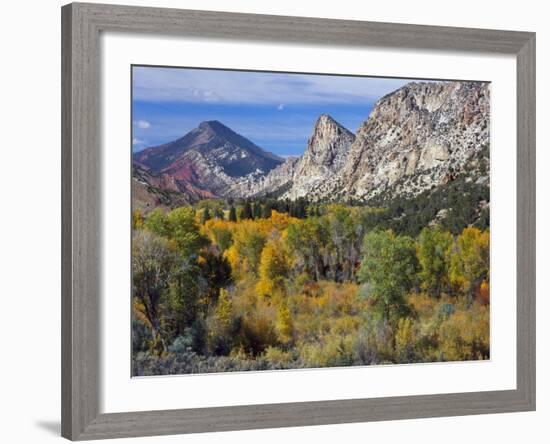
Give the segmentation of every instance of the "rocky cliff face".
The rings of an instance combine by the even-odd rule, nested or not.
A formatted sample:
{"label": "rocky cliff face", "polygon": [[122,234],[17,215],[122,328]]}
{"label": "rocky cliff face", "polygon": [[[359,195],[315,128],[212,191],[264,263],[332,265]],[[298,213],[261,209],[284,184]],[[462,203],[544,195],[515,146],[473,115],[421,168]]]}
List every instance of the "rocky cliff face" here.
{"label": "rocky cliff face", "polygon": [[308,142],[306,150],[302,156],[288,158],[285,162],[269,172],[266,176],[256,177],[248,177],[234,185],[227,193],[233,196],[238,197],[254,197],[268,195],[279,198],[287,198],[293,200],[302,197],[306,197],[310,200],[316,200],[325,198],[326,190],[332,187],[347,159],[350,147],[355,139],[354,134],[337,122],[330,116],[323,114],[318,118]]}
{"label": "rocky cliff face", "polygon": [[292,186],[284,196],[293,200],[300,197],[307,197],[312,200],[325,197],[325,189],[330,189],[331,185],[344,166],[351,146],[355,139],[354,134],[326,114],[320,116],[314,128],[313,133],[308,142],[307,149],[297,163]]}
{"label": "rocky cliff face", "polygon": [[389,189],[395,194],[417,194],[422,191],[447,182],[463,170],[467,162],[489,144],[490,93],[488,84],[475,82],[438,82],[434,83],[411,83],[380,99],[369,117],[358,130],[356,140],[350,149],[349,156],[341,173],[339,194],[361,199],[371,197]]}

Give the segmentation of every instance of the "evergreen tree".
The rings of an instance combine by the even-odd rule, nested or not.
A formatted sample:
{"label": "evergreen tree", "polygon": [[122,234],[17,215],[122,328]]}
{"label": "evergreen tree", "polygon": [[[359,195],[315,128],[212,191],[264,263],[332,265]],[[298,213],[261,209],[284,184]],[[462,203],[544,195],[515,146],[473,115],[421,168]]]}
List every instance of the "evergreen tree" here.
{"label": "evergreen tree", "polygon": [[262,218],[262,208],[260,203],[258,202],[256,202],[254,206],[254,210],[253,213],[254,219],[257,219]]}
{"label": "evergreen tree", "polygon": [[206,206],[202,213],[201,218],[201,222],[203,225],[207,221],[211,219],[211,216],[210,211],[208,206]]}
{"label": "evergreen tree", "polygon": [[229,211],[229,221],[232,222],[237,222],[237,215],[235,207],[232,204]]}
{"label": "evergreen tree", "polygon": [[272,213],[272,209],[270,203],[268,202],[266,202],[262,209],[262,218],[266,218],[266,219],[270,218]]}
{"label": "evergreen tree", "polygon": [[220,207],[216,207],[214,211],[214,217],[220,220],[224,220],[224,215],[223,211]]}
{"label": "evergreen tree", "polygon": [[296,217],[296,210],[294,201],[291,201],[288,205],[288,212],[291,217]]}
{"label": "evergreen tree", "polygon": [[279,208],[277,210],[282,213],[289,213],[290,215],[290,204],[288,199],[284,199],[286,200],[284,202],[280,202]]}
{"label": "evergreen tree", "polygon": [[246,201],[241,211],[241,220],[250,219],[254,218],[253,217],[251,205],[249,201]]}

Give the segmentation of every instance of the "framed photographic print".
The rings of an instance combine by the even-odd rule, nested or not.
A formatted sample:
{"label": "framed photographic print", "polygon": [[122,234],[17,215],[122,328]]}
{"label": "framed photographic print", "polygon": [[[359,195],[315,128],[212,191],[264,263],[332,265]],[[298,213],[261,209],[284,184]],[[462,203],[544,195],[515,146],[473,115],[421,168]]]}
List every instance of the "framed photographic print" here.
{"label": "framed photographic print", "polygon": [[535,37],[532,33],[73,3],[63,7],[63,167],[62,434],[69,439],[91,439],[533,410],[535,403]]}

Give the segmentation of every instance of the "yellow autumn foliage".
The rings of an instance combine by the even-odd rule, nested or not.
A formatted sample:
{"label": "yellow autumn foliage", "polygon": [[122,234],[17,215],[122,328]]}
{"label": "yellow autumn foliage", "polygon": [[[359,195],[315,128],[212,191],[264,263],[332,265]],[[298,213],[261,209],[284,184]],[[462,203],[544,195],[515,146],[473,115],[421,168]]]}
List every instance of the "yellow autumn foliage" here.
{"label": "yellow autumn foliage", "polygon": [[480,284],[482,280],[487,277],[489,270],[489,249],[490,235],[488,230],[482,231],[474,227],[466,227],[457,239],[456,244],[451,253],[450,268],[450,280],[452,285],[465,292],[470,292],[475,289],[474,286]]}
{"label": "yellow autumn foliage", "polygon": [[[392,303],[403,305],[392,321],[374,305],[384,300],[372,298],[373,286],[369,279],[362,280],[357,273],[365,259],[365,233],[354,222],[363,208],[344,208],[340,205],[325,205],[320,213],[317,207],[312,218],[300,219],[272,210],[271,217],[230,221],[216,217],[196,223],[199,213],[188,210],[172,211],[170,216],[152,212],[144,222],[136,212],[132,222],[137,230],[148,230],[166,241],[168,253],[178,253],[189,250],[194,253],[188,278],[191,282],[197,276],[197,297],[179,305],[170,302],[171,293],[186,294],[177,286],[185,282],[179,274],[158,296],[158,310],[170,311],[163,319],[157,337],[145,338],[154,350],[162,350],[166,335],[166,346],[173,344],[175,335],[186,344],[198,344],[193,351],[208,360],[234,364],[231,360],[264,368],[286,368],[485,359],[489,358],[489,232],[469,227],[458,234],[427,228],[422,236],[386,235],[381,250],[369,259],[378,264],[383,253],[391,252],[390,265],[406,257],[405,265],[418,259],[418,266],[405,267],[392,274],[380,266],[376,270],[392,279],[407,275],[411,285],[398,286],[384,281],[384,297],[400,291],[400,298]],[[145,332],[152,329],[144,305],[134,301],[133,318]],[[176,315],[190,312],[187,306],[201,313],[202,318],[175,322]],[[205,280],[216,291],[206,292],[202,287]],[[217,287],[210,282],[219,283],[226,274],[228,279]]]}
{"label": "yellow autumn foliage", "polygon": [[263,297],[267,297],[272,295],[276,289],[282,289],[284,286],[284,281],[287,277],[290,270],[291,265],[288,253],[283,242],[281,242],[277,237],[267,242],[261,253],[259,268],[259,279],[256,288],[259,295]]}
{"label": "yellow autumn foliage", "polygon": [[283,344],[289,344],[293,339],[293,322],[291,313],[286,303],[281,303],[278,309],[277,314],[277,318],[276,327],[279,339]]}

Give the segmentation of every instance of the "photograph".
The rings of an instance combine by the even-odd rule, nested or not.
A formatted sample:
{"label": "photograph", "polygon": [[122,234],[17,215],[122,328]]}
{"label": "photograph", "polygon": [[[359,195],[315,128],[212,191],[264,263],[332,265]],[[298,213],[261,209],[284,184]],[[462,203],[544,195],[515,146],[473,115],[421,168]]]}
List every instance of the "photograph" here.
{"label": "photograph", "polygon": [[491,83],[486,81],[396,78],[326,74],[231,70],[172,66],[131,65],[131,147],[119,147],[131,150],[131,241],[131,375],[135,377],[271,370],[286,370],[490,360],[490,173]]}
{"label": "photograph", "polygon": [[120,442],[126,444],[276,444],[372,441],[384,444],[536,444],[549,441],[550,391],[544,376],[550,373],[550,321],[550,279],[545,279],[546,252],[550,250],[550,205],[545,190],[550,190],[550,131],[545,131],[550,64],[550,25],[543,3],[528,0],[515,9],[492,2],[465,0],[449,7],[434,1],[253,2],[246,0],[83,1],[6,2],[3,9],[2,132],[2,310],[2,443]]}

